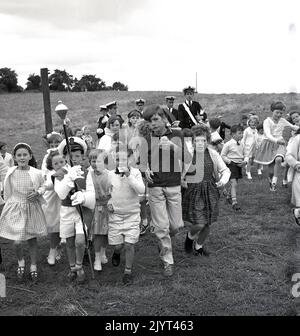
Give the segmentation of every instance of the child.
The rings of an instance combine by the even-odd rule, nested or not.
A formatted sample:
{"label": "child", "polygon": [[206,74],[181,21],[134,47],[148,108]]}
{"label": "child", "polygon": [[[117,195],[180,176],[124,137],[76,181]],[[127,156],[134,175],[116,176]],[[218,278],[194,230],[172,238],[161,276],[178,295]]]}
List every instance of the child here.
{"label": "child", "polygon": [[299,221],[300,215],[300,178],[299,173],[300,175],[300,134],[299,129],[293,138],[292,137],[287,146],[287,150],[286,154],[285,159],[287,163],[290,167],[288,173],[288,181],[292,183],[292,195],[291,202],[295,207],[292,211],[296,224],[300,227],[300,219]]}
{"label": "child", "polygon": [[74,136],[80,138],[82,138],[83,134],[83,133],[82,129],[78,128],[77,127],[74,131]]}
{"label": "child", "polygon": [[114,246],[114,251],[112,259],[112,264],[119,267],[120,261],[120,254],[124,244],[125,248],[125,269],[123,279],[123,284],[128,284],[132,282],[132,268],[134,257],[134,245],[139,241],[140,230],[139,226],[140,222],[140,213],[139,194],[146,192],[141,173],[138,169],[131,167],[134,164],[133,151],[130,149],[123,148],[117,148],[116,159],[117,169],[109,172],[111,183],[111,198],[108,202],[109,213],[108,236],[108,240],[110,245]]}
{"label": "child", "polygon": [[139,135],[138,128],[138,123],[141,118],[142,118],[142,113],[137,110],[132,110],[128,115],[128,120],[127,137],[128,144],[130,141],[133,137],[135,137]]}
{"label": "child", "polygon": [[221,153],[224,143],[223,139],[222,138],[219,133],[219,131],[221,124],[221,120],[218,118],[214,118],[210,120],[209,121],[209,125],[211,130],[210,141],[210,146],[214,149],[219,153]]}
{"label": "child", "polygon": [[23,280],[25,271],[25,263],[22,244],[23,241],[28,241],[30,257],[31,259],[30,274],[31,280],[35,282],[38,280],[37,265],[37,237],[47,235],[46,224],[46,220],[41,205],[45,201],[42,197],[44,190],[43,185],[44,181],[41,171],[30,166],[30,161],[32,158],[32,149],[27,143],[18,143],[13,150],[13,155],[17,165],[9,169],[5,178],[4,185],[4,197],[6,202],[1,215],[0,222],[0,236],[7,239],[14,241],[18,261],[17,276],[19,280]]}
{"label": "child", "polygon": [[82,127],[82,138],[87,144],[88,150],[95,148],[94,140],[93,139],[90,133],[90,129],[88,125],[86,125]]}
{"label": "child", "polygon": [[[66,246],[70,269],[68,277],[71,281],[77,279],[79,283],[85,282],[85,274],[82,266],[85,249],[85,237],[83,227],[85,225],[90,225],[93,217],[93,210],[95,206],[95,191],[91,175],[88,171],[83,172],[81,168],[82,163],[87,150],[87,146],[84,140],[74,137],[69,140],[71,155],[71,160],[74,166],[64,171],[64,175],[60,177],[55,177],[54,190],[62,201],[60,211],[60,238],[66,239]],[[58,152],[68,158],[66,143],[64,139],[58,147]],[[84,224],[82,222],[79,210],[76,206],[82,203],[82,208],[84,220]],[[75,182],[79,191],[75,192]]]}
{"label": "child", "polygon": [[[257,136],[254,150],[253,157],[254,157],[253,160],[254,161],[257,152],[262,142],[264,137],[263,135],[264,133],[263,128],[263,124],[259,124],[257,127]],[[257,164],[257,172],[258,176],[260,176],[262,175],[263,165],[259,164]]]}
{"label": "child", "polygon": [[253,114],[249,116],[248,123],[248,127],[244,130],[243,137],[241,141],[243,144],[246,156],[249,157],[249,161],[246,167],[246,171],[247,179],[250,180],[252,179],[251,172],[251,163],[253,160],[254,150],[257,138],[257,136],[258,132],[256,128],[258,124],[259,120],[258,116],[254,114]]}
{"label": "child", "polygon": [[91,173],[92,179],[94,184],[96,199],[96,203],[92,233],[93,234],[94,242],[95,257],[94,268],[97,272],[102,270],[102,264],[106,264],[108,261],[106,255],[106,250],[108,243],[108,212],[107,203],[110,198],[110,190],[109,173],[105,166],[107,163],[107,155],[105,151],[97,149],[95,149],[90,152],[89,156],[89,160],[92,168]]}
{"label": "child", "polygon": [[[182,203],[183,219],[189,230],[187,234],[184,247],[186,252],[190,253],[194,250],[196,255],[208,256],[210,254],[202,247],[209,234],[211,224],[216,221],[219,213],[219,200],[220,196],[218,188],[223,187],[229,181],[230,175],[230,171],[225,164],[219,154],[208,146],[210,139],[210,133],[209,128],[204,125],[197,125],[192,127],[193,137],[193,146],[194,150],[192,163],[187,172],[182,174],[182,186],[186,189],[184,193]],[[184,178],[187,176],[195,176],[197,172],[197,168],[204,172],[203,178],[190,183]],[[202,159],[204,155],[204,162]]]}
{"label": "child", "polygon": [[5,176],[9,168],[14,166],[14,162],[13,158],[11,154],[7,152],[7,144],[3,142],[0,141],[0,206],[3,194],[3,184]]}
{"label": "child", "polygon": [[47,259],[48,264],[51,266],[55,265],[55,261],[61,259],[60,252],[60,239],[59,235],[60,227],[60,211],[61,201],[60,199],[54,190],[54,181],[55,177],[59,175],[59,171],[66,166],[66,161],[64,157],[56,150],[50,152],[47,158],[46,163],[46,167],[48,172],[46,177],[46,181],[44,185],[46,190],[44,197],[47,202],[43,207],[44,212],[47,224],[47,230],[50,237],[50,250]]}
{"label": "child", "polygon": [[269,169],[269,177],[270,191],[277,191],[277,183],[280,167],[284,159],[286,151],[285,147],[286,143],[282,135],[284,128],[287,126],[291,127],[293,130],[297,130],[299,127],[295,125],[290,124],[286,119],[282,118],[282,114],[287,109],[283,102],[279,101],[271,104],[270,108],[272,113],[272,117],[266,118],[263,123],[264,134],[264,138],[257,152],[254,162],[264,165],[268,165]]}
{"label": "child", "polygon": [[[241,209],[237,201],[237,189],[238,179],[242,179],[242,168],[249,162],[249,158],[245,156],[244,146],[241,142],[243,135],[243,127],[239,125],[233,125],[231,128],[231,133],[232,139],[227,142],[224,146],[221,153],[222,158],[229,168],[231,172],[230,180],[231,182],[231,200],[232,208],[236,211],[240,211]],[[227,192],[227,200],[230,204],[230,197]]]}

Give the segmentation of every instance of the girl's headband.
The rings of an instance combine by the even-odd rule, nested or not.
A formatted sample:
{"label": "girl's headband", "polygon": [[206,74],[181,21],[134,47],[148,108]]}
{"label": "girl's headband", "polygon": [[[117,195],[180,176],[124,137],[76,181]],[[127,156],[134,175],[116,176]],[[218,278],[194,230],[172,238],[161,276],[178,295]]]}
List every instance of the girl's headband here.
{"label": "girl's headband", "polygon": [[14,146],[13,151],[14,153],[17,147],[23,147],[21,146],[27,147],[32,153],[32,149],[31,146],[26,143],[21,143],[23,142],[19,143],[18,143]]}

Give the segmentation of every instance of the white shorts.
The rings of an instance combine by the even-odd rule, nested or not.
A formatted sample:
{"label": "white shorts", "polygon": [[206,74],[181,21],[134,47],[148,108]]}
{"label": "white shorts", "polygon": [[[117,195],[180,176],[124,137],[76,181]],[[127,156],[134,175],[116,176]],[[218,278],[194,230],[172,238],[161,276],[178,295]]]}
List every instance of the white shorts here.
{"label": "white shorts", "polygon": [[109,213],[108,235],[108,239],[109,245],[119,245],[125,242],[133,244],[137,243],[139,239],[140,231],[140,213],[138,213],[127,215],[122,215],[113,213]]}
{"label": "white shorts", "polygon": [[[76,208],[75,207],[71,207],[61,206],[60,213],[60,238],[66,239],[67,238],[74,237],[75,235],[82,234],[84,235],[83,226],[80,215]],[[87,231],[87,227],[85,226],[86,231]]]}

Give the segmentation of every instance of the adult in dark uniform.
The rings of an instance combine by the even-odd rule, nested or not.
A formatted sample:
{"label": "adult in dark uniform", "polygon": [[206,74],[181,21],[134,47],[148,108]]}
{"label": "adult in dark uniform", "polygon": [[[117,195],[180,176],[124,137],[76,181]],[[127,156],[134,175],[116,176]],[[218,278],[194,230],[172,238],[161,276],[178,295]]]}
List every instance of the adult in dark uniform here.
{"label": "adult in dark uniform", "polygon": [[107,109],[106,105],[101,105],[99,108],[101,115],[98,120],[98,122],[97,131],[96,131],[98,139],[100,139],[104,134],[104,130],[106,126],[106,124],[109,118],[107,116]]}
{"label": "adult in dark uniform", "polygon": [[178,110],[173,107],[174,105],[174,100],[177,98],[174,96],[167,96],[165,97],[166,101],[166,105],[168,105],[164,109],[165,114],[169,123],[172,128],[177,128],[180,122],[178,119]]}
{"label": "adult in dark uniform", "polygon": [[183,129],[187,128],[189,129],[196,124],[207,121],[207,115],[204,111],[201,105],[197,101],[193,101],[194,93],[195,89],[189,86],[189,87],[183,89],[183,91],[185,98],[185,102],[181,104],[179,104],[178,109],[178,119],[180,122],[179,126]]}
{"label": "adult in dark uniform", "polygon": [[[100,117],[98,123],[98,127],[97,131],[98,139],[102,137],[105,133],[105,129],[107,124],[108,119],[112,116],[115,115],[119,116],[123,123],[124,121],[120,114],[117,114],[117,103],[118,102],[114,101],[102,106],[102,107],[104,111],[106,110],[105,115],[102,116],[104,117]],[[102,129],[102,133],[101,131]]]}
{"label": "adult in dark uniform", "polygon": [[145,100],[141,98],[137,99],[135,102],[136,106],[135,109],[141,113],[142,114],[143,114],[143,110],[145,106]]}

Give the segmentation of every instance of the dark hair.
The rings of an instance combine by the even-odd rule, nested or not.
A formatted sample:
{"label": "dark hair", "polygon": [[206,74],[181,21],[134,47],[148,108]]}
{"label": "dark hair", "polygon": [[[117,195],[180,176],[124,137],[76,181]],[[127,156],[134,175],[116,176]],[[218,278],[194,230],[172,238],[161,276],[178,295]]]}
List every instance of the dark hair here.
{"label": "dark hair", "polygon": [[114,115],[110,117],[107,122],[107,128],[110,128],[111,124],[112,124],[116,121],[119,121],[120,125],[121,128],[123,123],[124,122],[122,118],[119,117],[121,116],[115,115]]}
{"label": "dark hair", "polygon": [[44,136],[45,140],[49,143],[56,142],[61,142],[63,139],[62,135],[58,133],[51,133],[51,134]]}
{"label": "dark hair", "polygon": [[82,132],[82,129],[80,128],[76,128],[73,132],[74,135],[77,134],[75,133],[79,131]]}
{"label": "dark hair", "polygon": [[205,136],[207,140],[207,142],[210,142],[211,140],[211,133],[209,129],[209,127],[204,124],[197,124],[199,125],[194,125],[191,129],[191,130],[193,134],[193,139],[198,136]]}
{"label": "dark hair", "polygon": [[243,132],[244,129],[243,128],[241,125],[233,125],[230,129],[231,133],[232,134],[230,135],[235,134],[239,131]]}
{"label": "dark hair", "polygon": [[[23,148],[25,148],[29,153],[29,154],[33,157],[29,160],[28,165],[32,167],[37,168],[37,163],[32,151],[31,147],[28,144],[24,143],[19,143],[14,147],[13,152],[13,156],[15,156],[18,149]],[[15,164],[16,166],[16,161]]]}
{"label": "dark hair", "polygon": [[220,127],[221,123],[221,120],[218,118],[213,118],[209,120],[209,124],[211,128],[211,129],[215,130],[219,128],[217,127]]}
{"label": "dark hair", "polygon": [[3,147],[8,145],[4,142],[1,142],[0,140],[0,151],[2,148]]}
{"label": "dark hair", "polygon": [[184,128],[182,131],[183,136],[186,137],[193,137],[193,133],[191,129],[187,128]]}
{"label": "dark hair", "polygon": [[285,111],[286,109],[286,108],[285,104],[281,101],[276,101],[278,102],[273,102],[270,107],[271,111],[273,112],[274,110],[278,110]]}
{"label": "dark hair", "polygon": [[131,126],[132,126],[132,124],[129,119],[134,116],[139,116],[137,117],[142,118],[142,114],[137,110],[133,110],[129,112],[127,116],[128,120],[128,125]]}
{"label": "dark hair", "polygon": [[139,134],[144,137],[149,136],[151,133],[151,127],[150,122],[145,120],[146,119],[141,119],[138,123],[137,127],[138,129]]}
{"label": "dark hair", "polygon": [[52,160],[55,156],[62,155],[56,150],[52,151],[51,151],[48,156],[46,160],[46,168],[49,170],[53,170]]}
{"label": "dark hair", "polygon": [[263,129],[263,124],[261,123],[257,125],[257,131],[258,131],[262,129]]}
{"label": "dark hair", "polygon": [[164,111],[161,107],[160,105],[154,104],[153,105],[147,106],[144,111],[143,113],[143,117],[145,120],[150,122],[153,115],[158,114],[161,118],[166,119],[166,116]]}

